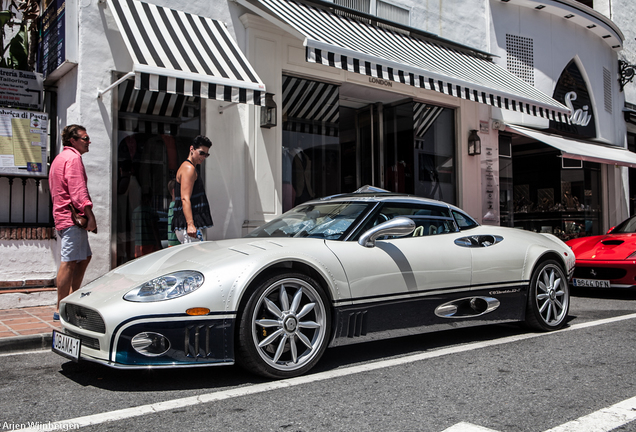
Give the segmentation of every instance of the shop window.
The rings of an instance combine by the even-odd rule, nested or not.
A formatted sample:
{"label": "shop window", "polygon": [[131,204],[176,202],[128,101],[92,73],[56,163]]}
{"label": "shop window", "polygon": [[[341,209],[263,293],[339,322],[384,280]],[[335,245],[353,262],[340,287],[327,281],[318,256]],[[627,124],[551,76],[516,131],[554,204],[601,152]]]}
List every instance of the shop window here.
{"label": "shop window", "polygon": [[[629,199],[630,215],[636,214],[636,168],[628,168],[629,180]],[[628,150],[632,152],[636,152],[636,134],[631,133],[627,133],[627,146]]]}
{"label": "shop window", "polygon": [[456,200],[455,135],[454,110],[404,98],[400,95],[376,90],[373,95],[384,102],[362,99],[368,93],[364,87],[350,84],[342,86],[283,75],[282,195],[284,212],[310,199],[336,194],[352,192],[365,185],[375,186],[394,192],[411,194],[445,201],[454,204]]}
{"label": "shop window", "polygon": [[175,178],[180,163],[186,159],[192,139],[200,134],[200,98],[165,93],[135,90],[133,81],[124,81],[118,89],[117,174],[116,194],[117,264],[121,264],[135,258],[167,246],[167,220],[169,205],[173,199],[168,190],[168,182]]}
{"label": "shop window", "polygon": [[313,198],[334,194],[340,192],[340,161],[341,157],[339,145],[339,95],[338,86],[330,84],[283,75],[283,131],[282,164],[283,206],[284,211]]}
{"label": "shop window", "polygon": [[601,205],[600,164],[584,162],[576,167],[581,161],[565,161],[559,152],[542,144],[533,142],[522,145],[513,145],[513,189],[514,211],[512,223],[514,227],[537,232],[551,233],[563,240],[567,240],[578,237],[601,234]]}

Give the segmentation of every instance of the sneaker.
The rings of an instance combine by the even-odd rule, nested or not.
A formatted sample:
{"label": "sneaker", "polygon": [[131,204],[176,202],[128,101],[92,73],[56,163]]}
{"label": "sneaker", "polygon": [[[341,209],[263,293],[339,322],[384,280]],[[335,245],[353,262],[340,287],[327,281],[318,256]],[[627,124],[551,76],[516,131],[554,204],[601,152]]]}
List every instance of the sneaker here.
{"label": "sneaker", "polygon": [[55,321],[59,321],[60,319],[59,314],[58,312],[54,312],[53,316],[53,320]]}

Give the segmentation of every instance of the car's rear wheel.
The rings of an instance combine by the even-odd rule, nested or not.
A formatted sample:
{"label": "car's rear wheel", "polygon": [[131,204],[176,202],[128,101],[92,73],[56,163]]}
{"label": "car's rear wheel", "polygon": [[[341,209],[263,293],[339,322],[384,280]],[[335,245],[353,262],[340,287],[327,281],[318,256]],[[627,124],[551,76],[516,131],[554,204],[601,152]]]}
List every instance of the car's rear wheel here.
{"label": "car's rear wheel", "polygon": [[555,260],[547,260],[538,264],[533,273],[530,284],[525,323],[529,327],[539,330],[546,331],[561,329],[565,324],[569,309],[570,292],[567,279],[561,266]]}
{"label": "car's rear wheel", "polygon": [[251,294],[239,318],[238,347],[237,360],[240,365],[254,373],[272,378],[286,378],[300,375],[311,369],[321,357],[326,348],[330,331],[331,316],[327,298],[319,284],[308,276],[298,273],[280,273],[261,283]]}

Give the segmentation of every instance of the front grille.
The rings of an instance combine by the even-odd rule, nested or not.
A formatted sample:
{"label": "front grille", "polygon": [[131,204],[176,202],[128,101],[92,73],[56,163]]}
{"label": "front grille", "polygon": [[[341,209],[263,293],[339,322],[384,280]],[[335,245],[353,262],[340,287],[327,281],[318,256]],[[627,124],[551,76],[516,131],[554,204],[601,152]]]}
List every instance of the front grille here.
{"label": "front grille", "polygon": [[66,303],[64,311],[64,319],[71,324],[80,328],[98,333],[105,334],[105,324],[98,312],[80,305],[70,304]]}
{"label": "front grille", "polygon": [[73,337],[80,339],[82,343],[82,346],[84,346],[98,350],[100,349],[100,344],[98,339],[83,335],[70,331],[66,329],[65,333]]}
{"label": "front grille", "polygon": [[593,267],[575,267],[574,278],[596,279],[605,280],[616,280],[625,277],[627,272],[625,269],[615,268]]}

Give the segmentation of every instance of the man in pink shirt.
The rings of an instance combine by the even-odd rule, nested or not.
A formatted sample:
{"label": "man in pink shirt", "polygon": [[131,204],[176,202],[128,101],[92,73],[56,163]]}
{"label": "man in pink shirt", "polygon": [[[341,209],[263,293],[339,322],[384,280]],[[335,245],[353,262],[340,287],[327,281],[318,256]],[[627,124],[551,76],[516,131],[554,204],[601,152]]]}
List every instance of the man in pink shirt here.
{"label": "man in pink shirt", "polygon": [[[96,221],[92,209],[92,202],[87,187],[87,177],[81,156],[89,151],[90,139],[84,127],[79,125],[68,125],[62,132],[63,151],[57,155],[51,164],[49,175],[50,192],[53,203],[53,215],[56,229],[61,242],[61,260],[57,276],[57,304],[58,312],[54,312],[54,320],[59,320],[59,304],[62,299],[80,288],[87,267],[90,261],[92,253],[89,245],[87,231],[97,231]],[[88,218],[88,223],[84,229],[74,224],[70,205],[74,206],[78,213]]]}

